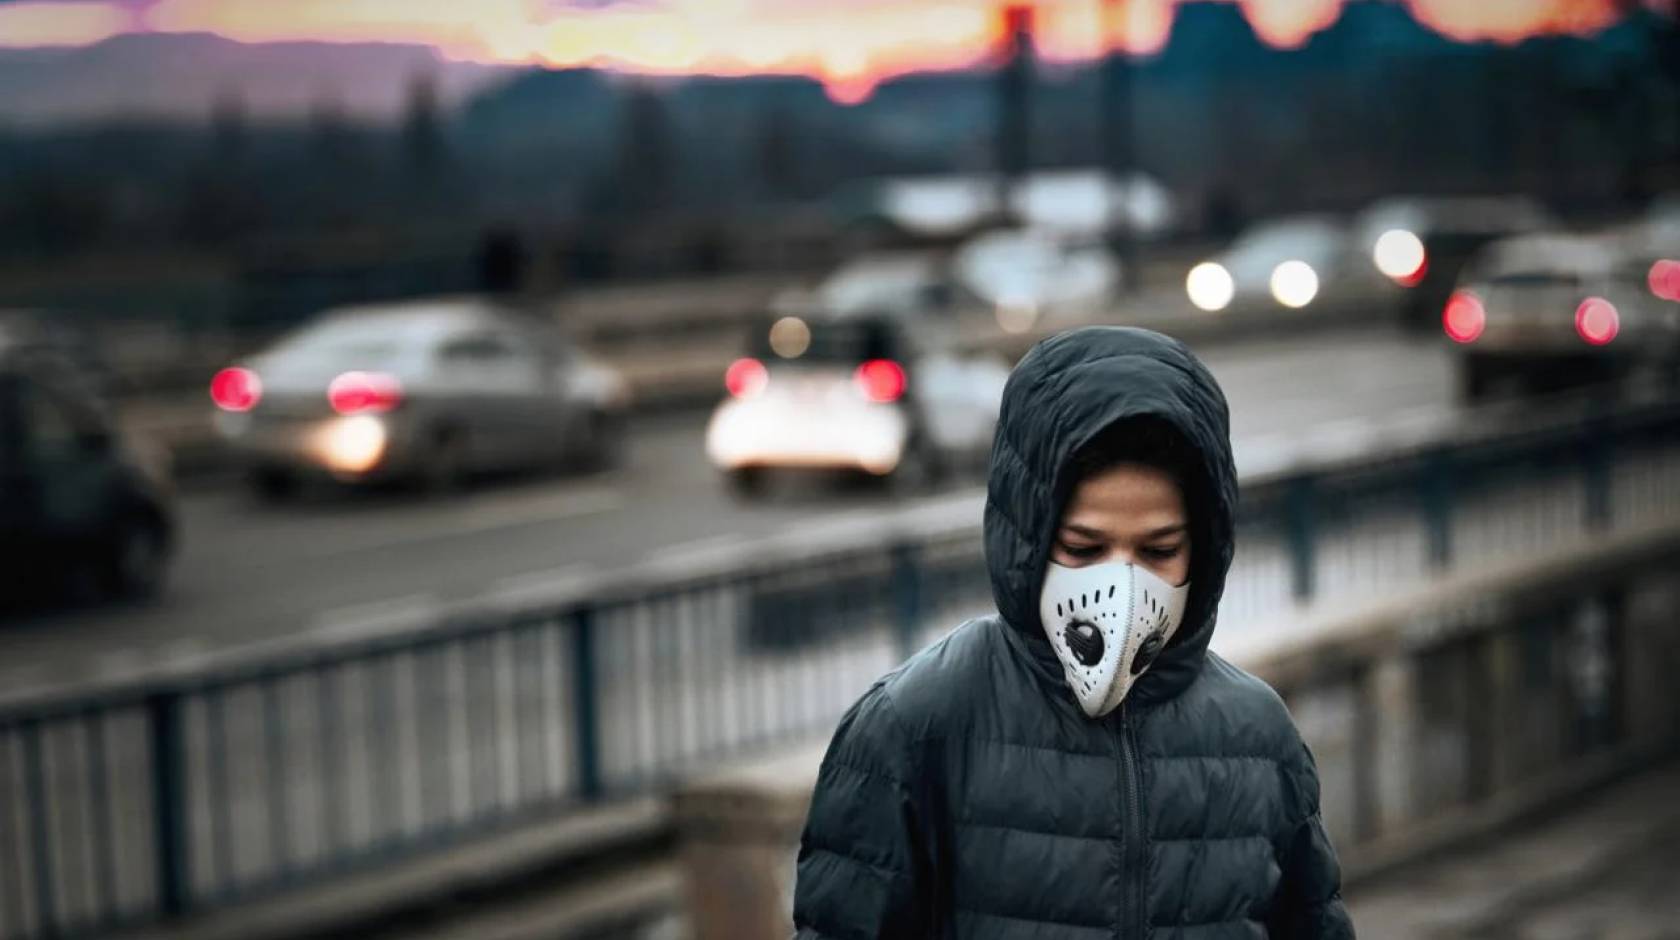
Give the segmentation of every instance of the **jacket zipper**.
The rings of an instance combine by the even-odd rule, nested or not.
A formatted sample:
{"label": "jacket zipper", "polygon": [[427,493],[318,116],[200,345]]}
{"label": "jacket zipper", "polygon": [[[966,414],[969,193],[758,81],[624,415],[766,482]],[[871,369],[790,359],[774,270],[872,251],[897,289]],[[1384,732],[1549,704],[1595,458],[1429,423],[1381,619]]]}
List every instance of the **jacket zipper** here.
{"label": "jacket zipper", "polygon": [[1126,886],[1130,889],[1130,904],[1125,907],[1130,916],[1123,921],[1129,929],[1125,934],[1135,940],[1144,940],[1146,933],[1145,901],[1143,888],[1145,875],[1145,848],[1143,834],[1139,773],[1133,725],[1127,707],[1122,703],[1119,731],[1121,751],[1120,774],[1125,806],[1128,816],[1123,827],[1122,849],[1123,855],[1123,874],[1128,875]]}

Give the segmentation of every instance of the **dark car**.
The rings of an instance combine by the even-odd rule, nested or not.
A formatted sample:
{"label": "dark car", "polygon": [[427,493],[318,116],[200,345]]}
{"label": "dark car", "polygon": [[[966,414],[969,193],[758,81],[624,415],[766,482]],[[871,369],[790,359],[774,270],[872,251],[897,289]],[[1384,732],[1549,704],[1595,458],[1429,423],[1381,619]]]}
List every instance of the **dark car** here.
{"label": "dark car", "polygon": [[1620,382],[1637,376],[1672,377],[1680,367],[1680,303],[1663,297],[1656,274],[1664,260],[1615,235],[1547,235],[1509,238],[1490,244],[1467,265],[1442,314],[1443,329],[1459,355],[1461,397],[1472,402],[1508,387],[1520,391],[1554,391],[1572,387]]}
{"label": "dark car", "polygon": [[106,597],[145,597],[158,591],[163,584],[177,539],[168,474],[161,459],[121,435],[96,386],[74,360],[37,342],[15,325],[0,324],[0,572],[0,605],[37,600],[58,590],[90,588]]}
{"label": "dark car", "polygon": [[1526,196],[1398,196],[1379,201],[1365,210],[1355,222],[1360,241],[1378,271],[1406,290],[1400,301],[1401,320],[1412,329],[1433,329],[1466,264],[1483,247],[1499,239],[1553,227],[1556,223],[1544,207]]}

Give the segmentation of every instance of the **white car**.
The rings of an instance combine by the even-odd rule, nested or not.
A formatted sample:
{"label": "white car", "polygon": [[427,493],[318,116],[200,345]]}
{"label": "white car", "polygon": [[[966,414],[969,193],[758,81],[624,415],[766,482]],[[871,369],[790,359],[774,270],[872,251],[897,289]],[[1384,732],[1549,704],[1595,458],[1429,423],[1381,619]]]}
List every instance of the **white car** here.
{"label": "white car", "polygon": [[908,489],[934,480],[964,464],[978,464],[989,449],[1009,366],[999,356],[965,356],[928,342],[939,331],[920,327],[913,318],[874,316],[805,318],[788,315],[753,329],[747,355],[731,364],[724,378],[727,395],[714,410],[706,430],[706,455],[743,496],[759,492],[767,472],[791,470],[840,470],[899,480]]}
{"label": "white car", "polygon": [[1279,305],[1290,308],[1305,308],[1331,286],[1355,276],[1353,241],[1345,222],[1328,215],[1297,215],[1264,222],[1244,232],[1222,253],[1193,267],[1186,277],[1186,293],[1193,304],[1204,311],[1217,312],[1232,306]]}
{"label": "white car", "polygon": [[211,388],[219,434],[261,494],[274,497],[288,492],[301,480],[316,476],[351,483],[404,478],[447,489],[474,472],[610,459],[616,450],[628,397],[623,378],[573,347],[548,320],[483,299],[463,296],[332,310],[260,353],[217,373]]}

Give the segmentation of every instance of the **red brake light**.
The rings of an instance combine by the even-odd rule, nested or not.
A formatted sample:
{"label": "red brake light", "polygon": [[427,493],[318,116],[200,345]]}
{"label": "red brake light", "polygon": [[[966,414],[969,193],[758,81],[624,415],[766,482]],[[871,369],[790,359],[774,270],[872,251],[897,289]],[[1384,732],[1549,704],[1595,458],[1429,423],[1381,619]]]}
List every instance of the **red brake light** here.
{"label": "red brake light", "polygon": [[1648,284],[1652,294],[1661,299],[1680,302],[1680,261],[1664,259],[1656,261],[1652,266],[1648,275]]}
{"label": "red brake light", "polygon": [[1446,333],[1455,342],[1465,344],[1475,341],[1482,333],[1486,324],[1486,315],[1484,306],[1478,297],[1466,291],[1458,291],[1450,297],[1443,313],[1443,326]]}
{"label": "red brake light", "polygon": [[328,390],[328,400],[334,410],[340,414],[347,415],[372,412],[377,413],[391,410],[401,404],[403,397],[403,390],[397,379],[392,376],[380,373],[348,372],[337,377],[330,384]]}
{"label": "red brake light", "polygon": [[1407,288],[1415,287],[1422,283],[1428,272],[1428,259],[1425,255],[1415,269],[1408,273],[1395,278],[1396,283]]}
{"label": "red brake light", "polygon": [[223,410],[231,412],[246,412],[255,407],[262,397],[262,385],[257,373],[247,368],[233,367],[221,370],[213,377],[210,387],[210,395],[215,405]]}
{"label": "red brake light", "polygon": [[898,400],[905,392],[907,381],[903,368],[895,361],[884,359],[875,359],[863,363],[855,372],[854,379],[860,390],[869,400],[880,403],[888,403]]}
{"label": "red brake light", "polygon": [[731,364],[726,371],[725,378],[726,388],[733,397],[744,399],[751,398],[761,393],[767,387],[769,376],[766,367],[756,359],[742,358]]}
{"label": "red brake light", "polygon": [[1599,297],[1589,297],[1581,303],[1576,312],[1576,330],[1583,340],[1592,345],[1605,345],[1614,340],[1619,331],[1619,314],[1615,306],[1609,301]]}

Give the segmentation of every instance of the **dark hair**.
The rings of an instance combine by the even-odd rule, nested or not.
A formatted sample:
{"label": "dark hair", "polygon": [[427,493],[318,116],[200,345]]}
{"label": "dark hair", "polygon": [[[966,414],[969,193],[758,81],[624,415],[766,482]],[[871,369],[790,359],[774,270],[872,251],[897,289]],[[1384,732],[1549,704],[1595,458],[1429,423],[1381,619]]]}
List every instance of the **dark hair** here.
{"label": "dark hair", "polygon": [[1166,420],[1151,415],[1119,420],[1103,429],[1076,452],[1070,461],[1068,479],[1068,492],[1088,478],[1121,464],[1134,463],[1160,470],[1171,476],[1178,485],[1187,505],[1193,502],[1202,476],[1198,469],[1200,455],[1179,430]]}

